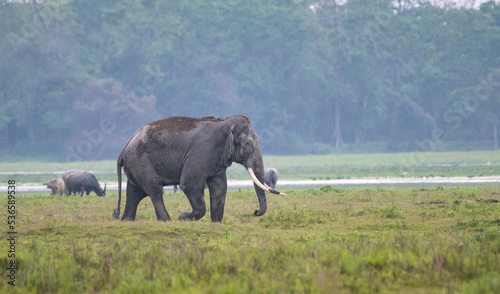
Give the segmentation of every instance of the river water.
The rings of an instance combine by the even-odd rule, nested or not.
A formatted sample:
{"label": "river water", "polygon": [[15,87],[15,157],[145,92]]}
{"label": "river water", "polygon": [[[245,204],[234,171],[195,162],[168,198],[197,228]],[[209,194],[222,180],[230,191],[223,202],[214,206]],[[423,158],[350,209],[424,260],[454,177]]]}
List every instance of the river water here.
{"label": "river water", "polygon": [[[279,180],[276,189],[304,188],[322,187],[326,185],[345,187],[380,187],[403,186],[420,186],[469,185],[500,184],[500,176],[489,176],[487,177],[430,177],[408,178],[403,177],[393,178],[366,178],[315,180]],[[16,183],[16,192],[51,192],[44,186],[39,184],[21,183]],[[253,188],[253,184],[251,180],[228,180],[228,189]],[[107,182],[107,190],[118,190],[118,182]],[[8,187],[0,185],[0,192],[6,192]],[[163,189],[167,191],[173,190],[173,186],[168,186]],[[123,182],[122,189],[125,190],[127,184]],[[105,185],[101,181],[101,186]]]}

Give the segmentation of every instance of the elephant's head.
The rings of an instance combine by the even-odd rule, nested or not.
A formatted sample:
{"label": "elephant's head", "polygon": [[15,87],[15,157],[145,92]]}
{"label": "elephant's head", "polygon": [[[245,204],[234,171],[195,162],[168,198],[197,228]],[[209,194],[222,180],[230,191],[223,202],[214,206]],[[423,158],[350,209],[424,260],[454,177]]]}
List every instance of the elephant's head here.
{"label": "elephant's head", "polygon": [[267,205],[265,192],[270,192],[275,194],[286,195],[275,190],[264,184],[264,169],[262,157],[260,150],[260,141],[258,136],[251,129],[250,121],[244,115],[231,118],[229,134],[226,141],[225,158],[229,163],[234,161],[235,162],[243,165],[247,170],[254,183],[254,187],[261,207],[253,213],[257,216],[261,216],[267,211]]}

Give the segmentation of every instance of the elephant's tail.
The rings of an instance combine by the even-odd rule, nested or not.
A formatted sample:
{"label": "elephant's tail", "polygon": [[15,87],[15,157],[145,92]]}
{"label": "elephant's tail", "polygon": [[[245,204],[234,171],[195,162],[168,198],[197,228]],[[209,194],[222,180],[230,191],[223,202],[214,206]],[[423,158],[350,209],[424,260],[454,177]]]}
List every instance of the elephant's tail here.
{"label": "elephant's tail", "polygon": [[117,207],[114,211],[113,214],[113,218],[118,219],[120,215],[121,196],[122,178],[121,169],[123,165],[123,157],[121,153],[117,161],[117,166],[118,186],[118,202]]}

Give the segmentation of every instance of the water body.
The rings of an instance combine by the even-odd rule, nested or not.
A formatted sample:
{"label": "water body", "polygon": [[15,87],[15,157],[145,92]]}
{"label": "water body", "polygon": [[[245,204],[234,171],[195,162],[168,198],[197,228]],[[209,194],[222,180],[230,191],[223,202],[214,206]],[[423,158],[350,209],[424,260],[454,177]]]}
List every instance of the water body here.
{"label": "water body", "polygon": [[[322,187],[328,185],[342,187],[381,187],[404,186],[438,186],[469,185],[500,184],[500,176],[491,176],[487,177],[434,177],[412,178],[363,178],[345,179],[313,180],[279,180],[276,189],[298,188],[309,188]],[[37,184],[18,184],[16,186],[16,192],[51,192],[45,186]],[[253,184],[251,180],[230,180],[228,183],[228,189],[248,189],[253,188]],[[118,190],[118,182],[107,182],[107,190]],[[8,187],[0,185],[0,192],[6,192]],[[164,191],[173,191],[173,186],[164,187]],[[125,191],[127,183],[123,183],[122,190]],[[102,188],[105,184],[101,182]]]}

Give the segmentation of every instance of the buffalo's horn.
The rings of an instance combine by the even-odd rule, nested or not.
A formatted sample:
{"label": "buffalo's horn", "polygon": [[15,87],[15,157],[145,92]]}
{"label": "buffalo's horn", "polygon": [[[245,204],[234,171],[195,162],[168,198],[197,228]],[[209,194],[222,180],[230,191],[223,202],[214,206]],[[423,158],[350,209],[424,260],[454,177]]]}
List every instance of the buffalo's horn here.
{"label": "buffalo's horn", "polygon": [[261,183],[257,178],[254,173],[252,168],[248,167],[247,166],[247,170],[254,183],[258,186],[263,190],[270,193],[277,194],[285,196],[287,196],[287,194],[280,192],[274,189],[269,188],[266,184],[266,186]]}

